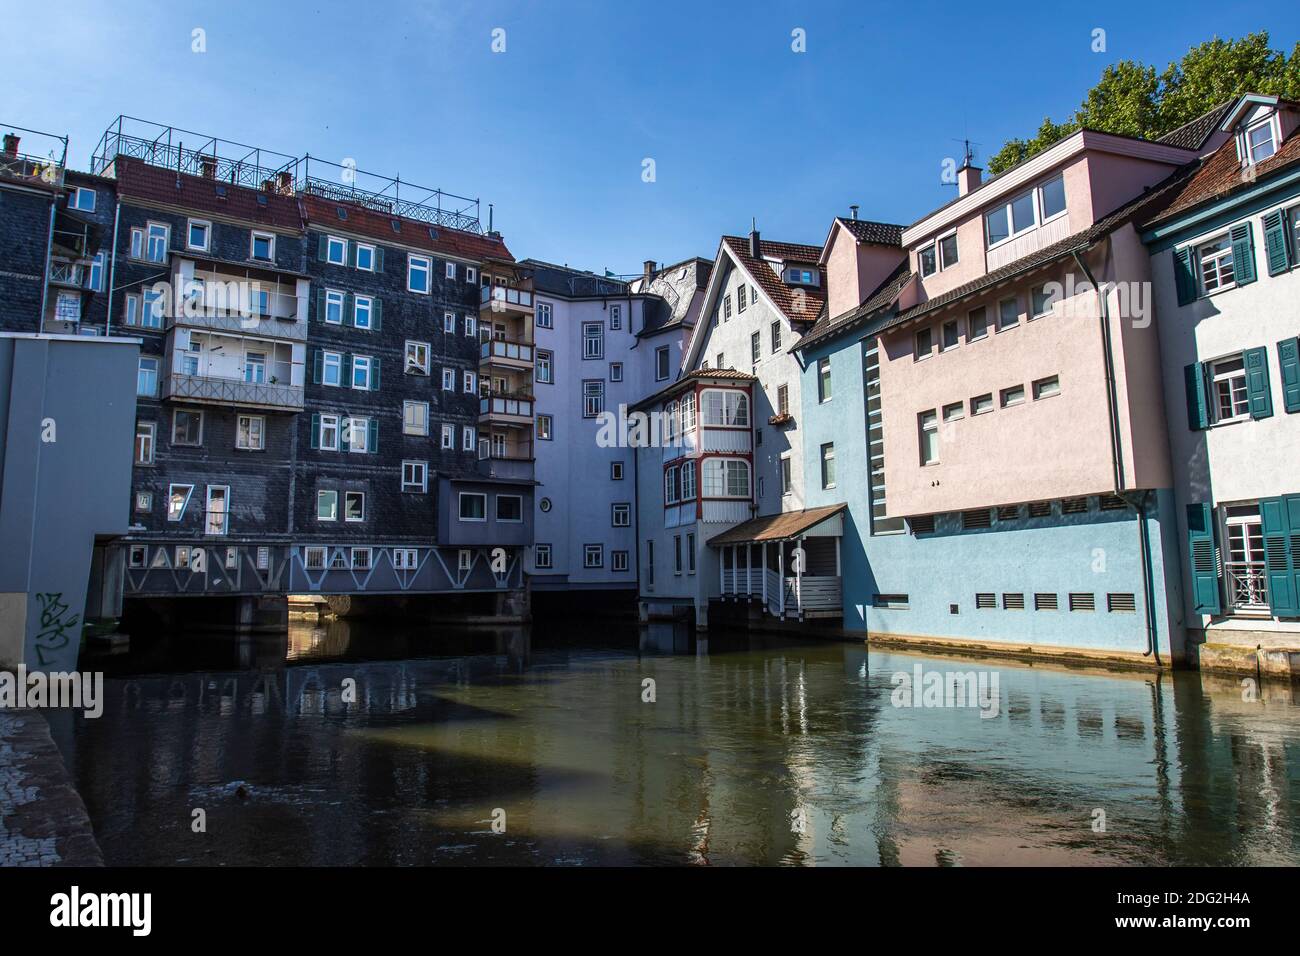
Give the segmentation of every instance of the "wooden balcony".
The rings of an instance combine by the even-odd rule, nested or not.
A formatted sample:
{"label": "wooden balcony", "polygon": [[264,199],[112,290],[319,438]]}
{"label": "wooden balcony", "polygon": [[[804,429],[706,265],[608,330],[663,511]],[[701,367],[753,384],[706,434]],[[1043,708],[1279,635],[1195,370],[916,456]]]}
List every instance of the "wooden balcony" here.
{"label": "wooden balcony", "polygon": [[531,288],[522,288],[517,286],[495,285],[481,287],[480,302],[480,314],[518,315],[531,316],[534,311],[534,302]]}
{"label": "wooden balcony", "polygon": [[234,378],[173,373],[164,379],[162,397],[166,399],[231,406],[241,406],[284,411],[300,411],[304,408],[303,387],[277,383],[256,383]]}

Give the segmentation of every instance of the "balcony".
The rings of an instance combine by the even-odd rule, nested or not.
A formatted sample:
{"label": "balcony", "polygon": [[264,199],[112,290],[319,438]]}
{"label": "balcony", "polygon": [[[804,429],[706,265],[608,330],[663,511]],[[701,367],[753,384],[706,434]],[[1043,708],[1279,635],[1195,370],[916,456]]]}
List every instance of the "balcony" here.
{"label": "balcony", "polygon": [[49,269],[49,284],[71,288],[84,289],[86,277],[85,268],[82,264],[58,261],[51,261]]}
{"label": "balcony", "polygon": [[303,387],[276,383],[248,382],[239,378],[172,373],[164,379],[162,397],[166,399],[225,405],[243,406],[288,411],[302,411],[304,404]]}
{"label": "balcony", "polygon": [[525,393],[509,393],[487,392],[481,394],[479,411],[480,417],[512,424],[533,424],[533,395]]}
{"label": "balcony", "polygon": [[524,370],[532,369],[534,360],[534,350],[531,344],[504,339],[494,339],[481,342],[480,353],[480,365],[493,365]]}
{"label": "balcony", "polygon": [[514,286],[498,285],[486,286],[481,287],[480,304],[480,313],[488,313],[529,315],[533,314],[533,294],[531,289],[524,289]]}
{"label": "balcony", "polygon": [[0,151],[0,178],[50,189],[61,189],[64,181],[64,168],[57,162],[42,158],[5,151]]}
{"label": "balcony", "polygon": [[298,322],[300,304],[298,296],[273,285],[267,286],[242,280],[224,278],[215,273],[196,273],[195,279],[184,280],[179,313],[168,317],[168,329],[178,326],[247,335],[305,341],[307,334],[306,322]]}

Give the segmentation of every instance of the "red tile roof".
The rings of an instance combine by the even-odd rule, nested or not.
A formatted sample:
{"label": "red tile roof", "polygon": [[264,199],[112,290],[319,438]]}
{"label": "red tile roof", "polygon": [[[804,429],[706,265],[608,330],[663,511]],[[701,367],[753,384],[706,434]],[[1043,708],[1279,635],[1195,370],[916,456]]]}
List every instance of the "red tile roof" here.
{"label": "red tile roof", "polygon": [[[773,270],[768,261],[750,256],[749,237],[724,236],[723,241],[768,297],[792,322],[811,323],[817,319],[825,303],[826,278],[824,273],[819,287],[789,286]],[[821,256],[821,247],[760,239],[760,253],[764,256],[790,262],[816,264]]]}
{"label": "red tile roof", "polygon": [[[150,165],[130,157],[118,156],[114,162],[119,195],[128,199],[139,199],[158,204],[208,212],[237,219],[261,226],[299,232],[303,225],[296,198],[209,179]],[[218,187],[224,191],[224,196],[218,194]]]}
{"label": "red tile roof", "polygon": [[[493,258],[515,261],[502,240],[368,209],[357,204],[341,202],[304,193],[301,198],[305,215],[309,225],[322,230],[334,229],[370,237],[380,242],[398,243],[438,254],[477,261]],[[347,220],[340,219],[337,212],[340,206],[347,210]],[[400,226],[400,231],[395,231],[392,224],[396,221]],[[431,238],[430,228],[438,238]]]}

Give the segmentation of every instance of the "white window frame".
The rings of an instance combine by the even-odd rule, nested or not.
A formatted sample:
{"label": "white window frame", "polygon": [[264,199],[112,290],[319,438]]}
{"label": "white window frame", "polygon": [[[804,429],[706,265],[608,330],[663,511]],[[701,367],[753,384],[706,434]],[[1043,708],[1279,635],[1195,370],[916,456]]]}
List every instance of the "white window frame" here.
{"label": "white window frame", "polygon": [[582,381],[582,418],[597,418],[605,409],[605,383],[603,379]]}
{"label": "white window frame", "polygon": [[[344,320],[344,311],[346,299],[346,295],[342,290],[326,289],[324,299],[324,315],[320,318],[327,324],[342,325]],[[331,309],[337,305],[337,319],[330,319]]]}
{"label": "white window frame", "polygon": [[[356,248],[356,269],[372,273],[376,272],[377,256],[377,247],[373,244],[359,242],[355,244]],[[369,253],[370,263],[368,267],[361,264],[362,254],[363,250]]]}
{"label": "white window frame", "polygon": [[[276,258],[276,235],[270,232],[253,230],[250,234],[249,259],[253,261],[274,263]],[[258,239],[264,239],[268,241],[268,254],[265,258],[256,256],[255,252]]]}
{"label": "white window frame", "polygon": [[477,444],[477,429],[473,426],[462,426],[462,451],[472,452],[475,451]]}
{"label": "white window frame", "polygon": [[456,263],[449,261],[445,265],[445,277],[449,280],[456,280]]}
{"label": "white window frame", "polygon": [[[321,384],[330,387],[345,387],[342,381],[343,359],[343,353],[330,350],[322,350]],[[332,367],[337,373],[337,381],[329,382],[329,373]]]}
{"label": "white window frame", "polygon": [[403,405],[403,435],[427,436],[429,432],[429,403],[424,401],[404,400]]}
{"label": "white window frame", "polygon": [[440,448],[443,450],[455,450],[455,425],[445,423],[441,426],[440,435]]}
{"label": "white window frame", "polygon": [[549,414],[538,414],[536,422],[538,441],[546,441],[553,440],[554,430],[553,416]]}
{"label": "white window frame", "polygon": [[918,413],[919,453],[919,459],[922,467],[940,464],[939,433],[939,416],[935,408]]}
{"label": "white window frame", "polygon": [[[412,254],[408,254],[408,267],[406,283],[407,291],[417,294],[429,295],[431,291],[431,283],[432,261],[429,257]],[[413,286],[412,279],[417,274],[422,274],[424,278],[424,288],[420,289]]]}
{"label": "white window frame", "polygon": [[442,372],[442,391],[455,391],[455,369],[443,367]]}
{"label": "white window frame", "polygon": [[[327,234],[326,239],[326,263],[334,265],[346,265],[348,258],[348,241],[344,238]],[[339,258],[336,260],[333,255],[334,250],[337,245],[341,250]]]}
{"label": "white window frame", "polygon": [[[482,492],[458,492],[458,520],[462,522],[473,523],[485,523],[487,520],[487,494]],[[482,513],[482,517],[465,517],[465,500],[468,498],[476,498],[481,499],[483,504]]]}
{"label": "white window frame", "polygon": [[623,382],[623,363],[619,362],[612,362],[610,365],[610,382]]}
{"label": "white window frame", "polygon": [[476,392],[477,384],[477,378],[476,373],[470,370],[463,370],[462,379],[462,391],[468,394],[472,394]]}
{"label": "white window frame", "polygon": [[582,360],[599,360],[604,358],[604,339],[605,327],[602,322],[583,322],[582,327]]}
{"label": "white window frame", "polygon": [[[318,489],[317,498],[316,518],[317,522],[337,522],[339,514],[339,493],[337,489]],[[328,508],[322,516],[322,504],[328,504]]]}
{"label": "white window frame", "polygon": [[455,334],[456,326],[456,317],[454,312],[444,311],[444,322],[443,329],[446,334]]}
{"label": "white window frame", "polygon": [[[700,481],[701,485],[700,490],[701,497],[711,499],[752,500],[752,471],[746,459],[727,457],[710,457],[704,459]],[[733,465],[743,467],[747,487],[743,494],[732,494],[731,490]],[[721,481],[722,494],[713,494],[708,486],[715,481]],[[720,473],[712,476],[710,472],[720,468]]]}
{"label": "white window frame", "polygon": [[536,304],[536,325],[538,328],[553,329],[553,308],[551,303],[538,301]]}
{"label": "white window frame", "polygon": [[[1213,295],[1236,287],[1236,266],[1232,242],[1229,233],[1224,233],[1197,245],[1196,250],[1196,278],[1198,287],[1202,296]],[[1215,284],[1213,288],[1209,287],[1206,280],[1206,267],[1207,263],[1213,267]],[[1205,251],[1221,244],[1223,248],[1217,249],[1209,257],[1205,255]]]}
{"label": "white window frame", "polygon": [[423,460],[402,460],[401,491],[407,493],[427,493],[428,462]]}
{"label": "white window frame", "polygon": [[[154,465],[156,442],[156,422],[137,420],[133,454],[134,464],[141,466]],[[141,455],[142,448],[147,450],[147,454]],[[142,436],[146,439],[143,447],[141,443]]]}
{"label": "white window frame", "polygon": [[622,528],[631,527],[631,507],[630,503],[622,502],[616,502],[611,504],[611,527],[618,528]]}
{"label": "white window frame", "polygon": [[[79,211],[94,213],[96,204],[96,194],[95,190],[79,186],[73,187],[68,199],[68,208]],[[89,195],[90,199],[89,205],[83,205],[80,198],[84,195]]]}
{"label": "white window frame", "polygon": [[[1250,419],[1249,399],[1245,361],[1243,352],[1222,356],[1206,364],[1206,368],[1210,395],[1210,412],[1213,424],[1227,424]],[[1229,417],[1221,414],[1221,386],[1226,386],[1229,390],[1227,396],[1233,412]],[[1240,368],[1220,370],[1220,366],[1235,362]],[[1238,404],[1238,392],[1241,396]]]}
{"label": "white window frame", "polygon": [[[238,414],[236,425],[236,448],[241,450],[258,451],[265,450],[265,433],[266,421],[265,416],[245,414]],[[243,423],[248,422],[247,435],[251,438],[249,442],[241,444],[241,436],[244,432]],[[254,430],[253,425],[255,421],[257,425],[256,430],[257,440],[256,444],[251,442]]]}
{"label": "white window frame", "polygon": [[[186,248],[190,250],[208,252],[211,246],[212,230],[212,223],[207,220],[189,218],[187,222],[186,231]],[[203,231],[203,243],[195,244],[192,240],[195,227],[200,227]]]}
{"label": "white window frame", "polygon": [[426,376],[430,374],[430,367],[431,343],[414,340],[406,340],[404,350],[404,371],[409,374],[420,374]]}
{"label": "white window frame", "polygon": [[[365,492],[357,490],[344,490],[342,496],[343,501],[342,516],[345,523],[363,523],[366,519],[366,497]],[[358,497],[361,505],[359,517],[350,517],[348,513],[348,502],[350,498],[356,500]]]}
{"label": "white window frame", "polygon": [[536,367],[535,380],[541,384],[554,384],[554,353],[549,350],[537,350],[535,354],[536,360]]}
{"label": "white window frame", "polygon": [[553,570],[553,558],[552,545],[548,543],[536,543],[534,550],[534,564],[536,569],[541,570]]}
{"label": "white window frame", "polygon": [[[353,301],[353,327],[369,331],[373,329],[374,303],[374,297],[369,295],[356,294]],[[360,322],[360,318],[363,308],[365,312],[365,323]]]}
{"label": "white window frame", "polygon": [[[182,521],[195,488],[194,483],[182,482],[177,482],[168,484],[167,511],[167,522],[178,522]],[[185,489],[184,497],[178,510],[172,507],[176,489]]]}
{"label": "white window frame", "polygon": [[604,567],[604,545],[601,543],[586,543],[583,547],[583,569],[600,569]]}
{"label": "white window frame", "polygon": [[369,416],[350,416],[347,420],[348,444],[348,452],[353,453],[370,453],[369,442],[369,427],[371,419]]}
{"label": "white window frame", "polygon": [[[355,390],[372,391],[373,361],[371,356],[363,355],[352,355],[349,387]],[[365,384],[357,385],[359,375]]]}

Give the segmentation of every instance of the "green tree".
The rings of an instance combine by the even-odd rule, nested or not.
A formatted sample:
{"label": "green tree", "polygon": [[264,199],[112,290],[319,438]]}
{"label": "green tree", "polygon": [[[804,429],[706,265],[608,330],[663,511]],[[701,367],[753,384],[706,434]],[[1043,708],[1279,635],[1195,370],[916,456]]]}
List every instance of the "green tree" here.
{"label": "green tree", "polygon": [[994,175],[1043,150],[1082,127],[1119,134],[1155,139],[1191,121],[1219,104],[1249,91],[1300,100],[1300,43],[1288,54],[1270,48],[1268,32],[1260,32],[1238,39],[1215,38],[1191,48],[1179,61],[1170,63],[1162,73],[1138,61],[1124,60],[1106,67],[1096,85],[1090,89],[1071,120],[1059,124],[1047,117],[1032,140],[1011,139],[989,159],[988,168]]}

